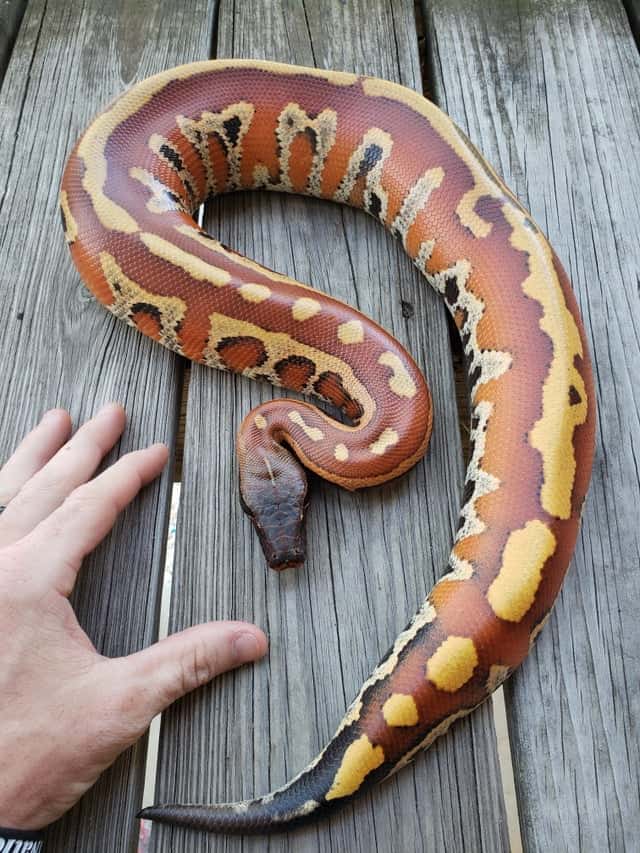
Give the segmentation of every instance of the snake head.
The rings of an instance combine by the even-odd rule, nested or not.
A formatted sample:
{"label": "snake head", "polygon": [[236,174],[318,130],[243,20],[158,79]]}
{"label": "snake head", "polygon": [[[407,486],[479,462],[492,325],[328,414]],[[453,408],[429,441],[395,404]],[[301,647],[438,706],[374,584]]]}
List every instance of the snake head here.
{"label": "snake head", "polygon": [[306,551],[306,541],[304,525],[304,515],[306,507],[307,479],[304,470],[290,451],[285,447],[272,440],[268,444],[255,447],[249,452],[240,452],[240,493],[242,507],[251,519],[256,530],[268,565],[275,570],[300,567],[304,563]]}

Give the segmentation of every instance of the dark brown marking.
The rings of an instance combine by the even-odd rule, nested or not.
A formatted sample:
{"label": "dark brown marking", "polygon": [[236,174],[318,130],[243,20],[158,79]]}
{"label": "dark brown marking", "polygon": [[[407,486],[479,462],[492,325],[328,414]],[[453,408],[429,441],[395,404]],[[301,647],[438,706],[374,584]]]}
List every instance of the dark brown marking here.
{"label": "dark brown marking", "polygon": [[316,369],[314,362],[303,356],[293,355],[276,363],[275,367],[275,371],[283,386],[289,389],[301,392],[315,373]]}
{"label": "dark brown marking", "polygon": [[224,338],[218,345],[217,351],[226,367],[232,371],[239,372],[261,366],[266,361],[268,356],[263,343],[257,338],[246,336]]}
{"label": "dark brown marking", "polygon": [[161,315],[160,311],[156,306],[145,303],[138,303],[132,306],[130,314],[131,320],[140,331],[156,339],[160,338],[161,328]]}
{"label": "dark brown marking", "polygon": [[362,416],[364,412],[362,406],[347,393],[343,385],[342,379],[339,374],[330,371],[326,371],[320,375],[318,379],[314,384],[315,391],[322,397],[337,407],[352,421],[357,422]]}

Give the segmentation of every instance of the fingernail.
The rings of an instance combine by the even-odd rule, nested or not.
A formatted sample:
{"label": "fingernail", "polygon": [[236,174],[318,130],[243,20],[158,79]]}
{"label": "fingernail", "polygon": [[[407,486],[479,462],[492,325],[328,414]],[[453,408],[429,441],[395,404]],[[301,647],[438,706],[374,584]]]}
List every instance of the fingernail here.
{"label": "fingernail", "polygon": [[121,409],[120,404],[115,402],[109,402],[101,407],[98,411],[96,416],[100,417],[107,414],[111,414],[115,410]]}
{"label": "fingernail", "polygon": [[41,423],[44,424],[48,423],[53,420],[58,416],[59,410],[57,409],[51,409],[44,413],[41,419]]}
{"label": "fingernail", "polygon": [[259,647],[257,639],[253,634],[247,633],[241,633],[233,641],[233,649],[236,659],[240,661],[247,661],[255,659],[259,653]]}

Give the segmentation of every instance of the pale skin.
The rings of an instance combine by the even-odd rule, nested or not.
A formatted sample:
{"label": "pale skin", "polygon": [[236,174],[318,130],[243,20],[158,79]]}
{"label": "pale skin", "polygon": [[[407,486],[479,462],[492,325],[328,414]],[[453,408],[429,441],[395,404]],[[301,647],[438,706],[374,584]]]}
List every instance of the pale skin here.
{"label": "pale skin", "polygon": [[120,405],[110,404],[72,434],[71,418],[63,409],[48,412],[0,471],[0,505],[7,505],[0,517],[0,622],[2,626],[2,653],[0,657],[0,826],[29,830],[42,828],[62,816],[94,783],[100,774],[147,730],[152,718],[180,697],[227,670],[263,657],[267,647],[266,637],[258,627],[244,622],[213,622],[194,626],[132,655],[111,660],[99,654],[79,624],[68,600],[85,556],[109,533],[119,513],[163,468],[169,455],[166,446],[159,444],[128,454],[94,478],[99,463],[124,431],[126,414]]}

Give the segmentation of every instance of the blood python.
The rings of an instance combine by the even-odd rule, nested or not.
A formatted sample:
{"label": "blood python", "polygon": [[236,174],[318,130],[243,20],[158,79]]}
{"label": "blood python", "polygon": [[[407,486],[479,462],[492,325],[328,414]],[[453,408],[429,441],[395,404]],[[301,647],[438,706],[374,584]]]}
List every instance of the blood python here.
{"label": "blood python", "polygon": [[388,333],[349,306],[234,253],[201,229],[192,218],[199,205],[219,192],[258,188],[306,194],[363,208],[396,235],[423,276],[442,296],[460,334],[466,358],[471,406],[471,454],[459,524],[446,572],[362,688],[329,744],[311,764],[280,790],[251,801],[218,805],[162,805],[143,810],[142,817],[220,832],[269,832],[323,816],[394,772],[487,697],[524,658],[552,608],[573,551],[592,464],[595,415],[593,380],[584,331],[566,273],[537,225],[448,117],[416,92],[379,79],[256,61],[211,61],[182,66],[147,79],[126,92],[93,121],[68,159],[60,199],[65,234],[75,263],[90,290],[114,314],[182,356],[326,400],[343,415],[335,419],[311,404],[282,398],[259,406],[244,419],[238,438],[241,495],[272,568],[297,565],[304,559],[303,516],[306,493],[305,467],[349,490],[383,482],[408,470],[425,452],[431,429],[430,393],[414,361]]}

